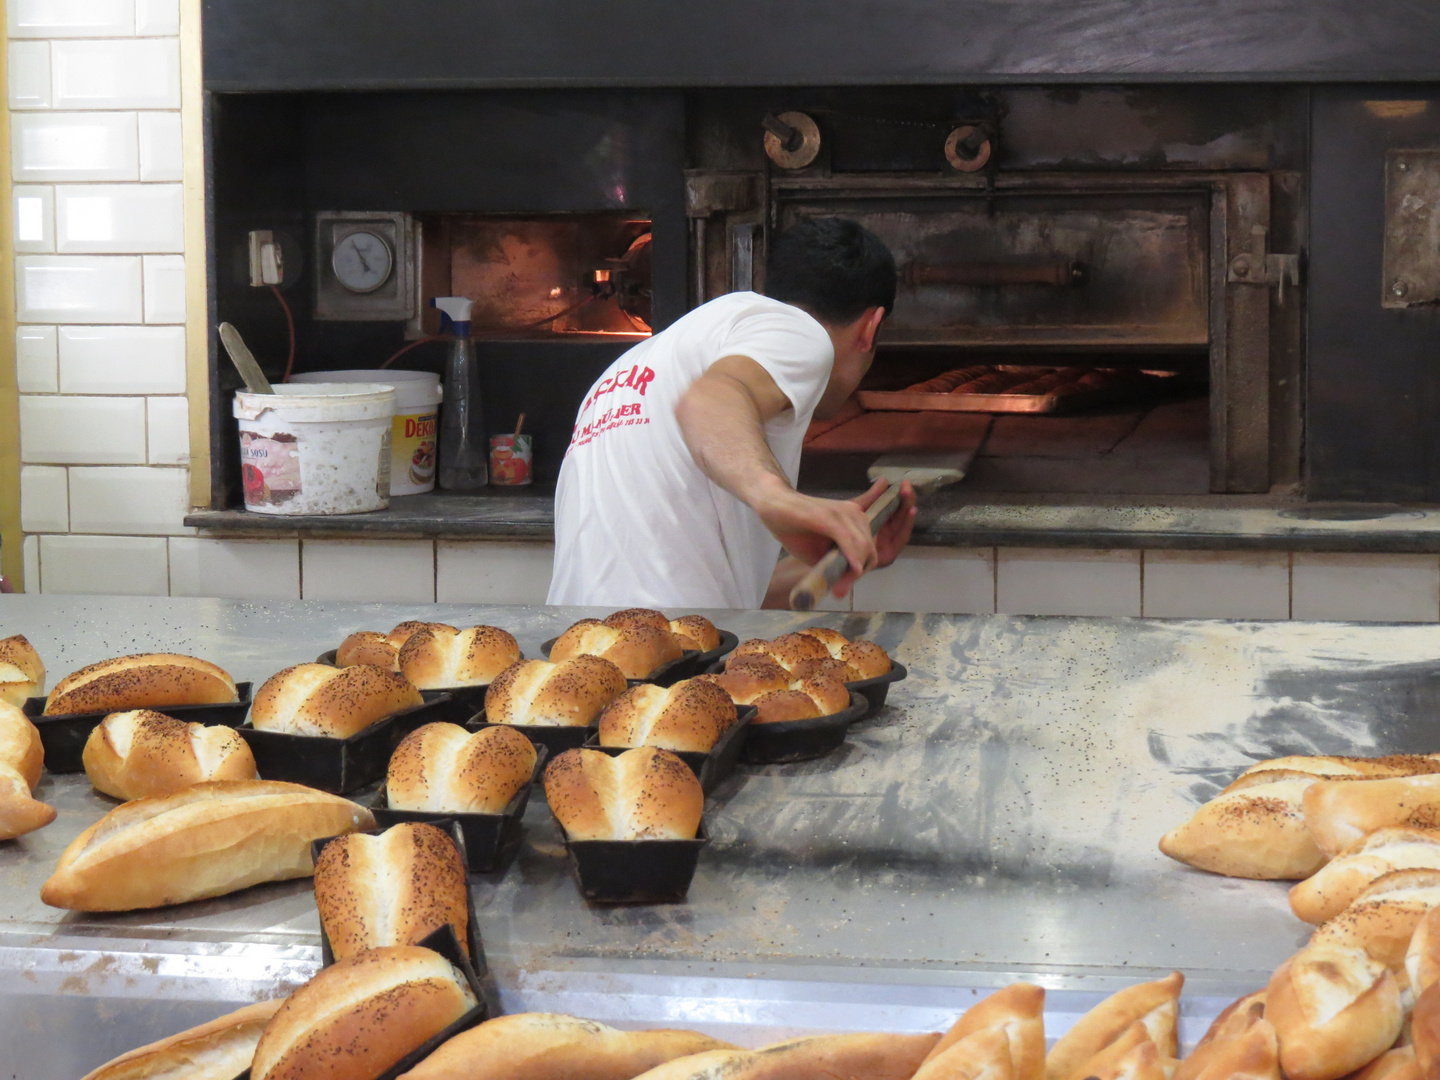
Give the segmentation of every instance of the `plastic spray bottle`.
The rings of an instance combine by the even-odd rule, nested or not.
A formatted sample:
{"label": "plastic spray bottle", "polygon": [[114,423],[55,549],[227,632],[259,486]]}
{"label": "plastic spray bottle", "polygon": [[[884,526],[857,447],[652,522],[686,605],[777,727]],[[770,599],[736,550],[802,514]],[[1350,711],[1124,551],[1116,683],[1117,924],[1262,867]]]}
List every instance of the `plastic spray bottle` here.
{"label": "plastic spray bottle", "polygon": [[447,363],[439,438],[438,484],[442,489],[454,491],[476,491],[488,484],[488,455],[474,350],[470,338],[472,301],[461,297],[436,297],[430,303],[441,312],[441,332],[453,332],[454,340]]}

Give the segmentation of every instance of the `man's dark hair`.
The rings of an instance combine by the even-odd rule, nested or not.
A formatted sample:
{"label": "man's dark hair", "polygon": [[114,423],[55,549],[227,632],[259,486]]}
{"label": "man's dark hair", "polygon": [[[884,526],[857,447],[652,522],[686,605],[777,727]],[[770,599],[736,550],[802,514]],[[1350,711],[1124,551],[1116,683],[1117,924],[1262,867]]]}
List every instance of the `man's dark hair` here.
{"label": "man's dark hair", "polygon": [[872,307],[883,307],[888,315],[894,308],[896,292],[896,265],[892,253],[880,238],[853,220],[831,217],[804,220],[782,233],[773,241],[767,266],[766,294],[773,299],[805,308],[826,323],[843,324],[851,322]]}

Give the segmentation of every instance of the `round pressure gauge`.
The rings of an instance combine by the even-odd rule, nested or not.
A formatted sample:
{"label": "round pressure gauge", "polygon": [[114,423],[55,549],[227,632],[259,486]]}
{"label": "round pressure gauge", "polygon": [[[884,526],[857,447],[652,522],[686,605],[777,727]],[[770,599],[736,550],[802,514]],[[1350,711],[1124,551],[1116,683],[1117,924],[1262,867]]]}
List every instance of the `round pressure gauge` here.
{"label": "round pressure gauge", "polygon": [[332,267],[337,279],[344,288],[358,294],[370,293],[381,287],[389,279],[393,265],[393,254],[389,244],[381,236],[365,231],[357,231],[348,234],[336,243],[332,257]]}

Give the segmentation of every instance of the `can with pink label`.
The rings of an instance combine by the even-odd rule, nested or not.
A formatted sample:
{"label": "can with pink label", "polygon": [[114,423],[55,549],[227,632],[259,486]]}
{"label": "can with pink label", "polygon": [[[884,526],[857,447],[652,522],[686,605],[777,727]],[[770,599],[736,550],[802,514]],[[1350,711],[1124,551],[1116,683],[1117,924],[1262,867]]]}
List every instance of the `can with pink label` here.
{"label": "can with pink label", "polygon": [[528,434],[503,434],[490,437],[490,484],[500,486],[516,486],[532,484],[532,461],[533,447],[532,436]]}

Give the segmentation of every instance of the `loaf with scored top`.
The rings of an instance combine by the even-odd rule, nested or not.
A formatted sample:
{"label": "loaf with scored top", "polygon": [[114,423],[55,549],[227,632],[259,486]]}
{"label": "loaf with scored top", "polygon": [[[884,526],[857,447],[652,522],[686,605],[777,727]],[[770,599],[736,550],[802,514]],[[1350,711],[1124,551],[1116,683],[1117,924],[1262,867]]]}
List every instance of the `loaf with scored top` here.
{"label": "loaf with scored top", "polygon": [[490,626],[475,626],[460,631],[447,626],[431,625],[412,634],[398,653],[398,670],[418,688],[427,690],[490,684],[504,670],[523,659],[517,640],[505,630]]}
{"label": "loaf with scored top", "polygon": [[1010,1076],[1014,1080],[1043,1080],[1045,1055],[1044,1010],[1045,991],[1040,987],[1024,983],[1016,983],[996,991],[966,1011],[932,1048],[912,1080],[948,1080],[961,1076],[980,1077],[984,1068],[996,1069],[996,1076]]}
{"label": "loaf with scored top", "polygon": [[595,656],[611,661],[619,668],[627,679],[644,679],[666,664],[682,657],[683,649],[668,628],[662,629],[638,620],[616,627],[597,620],[587,619],[577,622],[560,635],[550,650],[549,660],[558,662],[585,655]]}
{"label": "loaf with scored top", "polygon": [[1267,988],[1265,1017],[1273,1026],[1279,1039],[1281,1068],[1290,1080],[1336,1080],[1372,1061],[1394,1044],[1404,1020],[1400,988],[1390,969],[1359,948],[1323,944],[1308,946],[1277,968]]}
{"label": "loaf with scored top", "polygon": [[1311,937],[1310,945],[1330,944],[1364,949],[1368,955],[1398,973],[1403,970],[1407,950],[1417,927],[1428,911],[1440,904],[1440,869],[1418,868],[1386,873],[1363,889],[1345,909],[1319,927]]}
{"label": "loaf with scored top", "polygon": [[257,778],[256,764],[249,746],[235,730],[227,727],[188,723],[151,710],[135,710],[110,714],[90,732],[82,754],[85,771],[93,786],[105,794],[124,800],[169,794],[198,782],[210,780],[248,780]]}
{"label": "loaf with scored top", "polygon": [[43,662],[30,642],[22,635],[16,634],[0,640],[0,702],[22,707],[29,697],[38,696],[43,692],[46,672]]}
{"label": "loaf with scored top", "polygon": [[767,724],[830,716],[841,712],[850,705],[850,695],[844,683],[832,678],[820,677],[808,677],[797,680],[789,689],[773,691],[762,695],[753,701],[756,711],[752,724]]}
{"label": "loaf with scored top", "polygon": [[43,745],[38,729],[18,706],[0,700],[0,763],[7,764],[21,776],[29,788],[33,788],[40,780],[44,757]]}
{"label": "loaf with scored top", "polygon": [[[1254,1028],[1262,1024],[1268,1031],[1255,1046],[1259,1069],[1241,1072],[1242,1076],[1273,1076],[1278,1080],[1278,1046],[1273,1029],[1264,1018],[1266,990],[1262,988],[1236,1000],[1220,1012],[1189,1056],[1177,1068],[1171,1080],[1223,1080],[1224,1074],[1216,1075],[1226,1062],[1231,1062],[1235,1051],[1227,1048],[1247,1038]],[[1214,1069],[1209,1068],[1215,1062],[1222,1063]]]}
{"label": "loaf with scored top", "polygon": [[1411,992],[1417,995],[1440,980],[1440,907],[1431,907],[1418,924],[1406,949],[1405,971]]}
{"label": "loaf with scored top", "polygon": [[639,747],[612,757],[596,750],[576,749],[563,752],[546,767],[543,781],[549,806],[571,840],[694,839],[703,815],[704,795],[699,781],[689,767],[671,752],[651,747]]}
{"label": "loaf with scored top", "polygon": [[799,1038],[753,1050],[742,1051],[716,1050],[677,1059],[642,1074],[635,1080],[910,1080],[940,1036],[936,1033],[921,1034],[853,1033]]}
{"label": "loaf with scored top", "polygon": [[257,729],[306,736],[348,738],[396,712],[424,703],[419,690],[400,674],[375,665],[361,664],[340,668],[311,662],[284,669],[267,680],[256,694],[251,711],[251,725]]}
{"label": "loaf with scored top", "polygon": [[1391,871],[1426,867],[1440,870],[1440,830],[1392,827],[1377,830],[1364,836],[1346,848],[1313,875],[1290,889],[1289,898],[1292,911],[1303,921],[1319,924],[1338,915],[1369,885]]}
{"label": "loaf with scored top", "polygon": [[605,625],[615,628],[643,625],[667,632],[674,636],[682,650],[709,651],[720,646],[720,633],[711,621],[701,615],[691,614],[672,620],[661,612],[652,609],[632,608],[612,613],[602,621]]}
{"label": "loaf with scored top", "polygon": [[599,745],[606,747],[654,746],[670,750],[708,753],[738,718],[735,703],[724,689],[708,681],[693,679],[681,681],[668,688],[645,684],[631,688],[609,705],[599,717]]}
{"label": "loaf with scored top", "polygon": [[836,631],[823,627],[814,627],[780,636],[772,640],[751,639],[741,643],[727,658],[727,668],[754,658],[769,658],[782,666],[793,675],[832,674],[847,682],[855,682],[887,674],[893,665],[890,658],[883,648],[872,642],[861,640],[852,641]]}
{"label": "loaf with scored top", "polygon": [[51,823],[56,817],[55,809],[33,798],[32,791],[42,775],[43,747],[38,730],[20,708],[5,701],[0,701],[0,840],[14,839]]}
{"label": "loaf with scored top", "polygon": [[177,654],[135,654],[92,664],[61,679],[51,691],[43,711],[48,716],[186,705],[221,704],[237,701],[236,685],[230,675],[217,666],[198,658]]}
{"label": "loaf with scored top", "polygon": [[1169,857],[1207,871],[1228,876],[1256,879],[1302,879],[1316,872],[1327,861],[1307,825],[1303,801],[1307,788],[1321,781],[1311,773],[1287,770],[1260,771],[1242,776],[1214,798],[1202,805],[1188,821],[1165,834],[1158,846]]}
{"label": "loaf with scored top", "polygon": [[825,627],[810,627],[799,632],[817,639],[826,647],[831,657],[845,664],[849,672],[846,681],[858,681],[887,674],[893,665],[888,653],[879,645],[874,642],[862,639],[850,640],[838,632]]}
{"label": "loaf with scored top", "polygon": [[789,689],[794,680],[789,670],[770,657],[752,654],[728,665],[722,673],[699,676],[699,680],[712,682],[726,691],[737,705],[751,705],[761,696],[776,691]]}
{"label": "loaf with scored top", "polygon": [[1177,1027],[1179,998],[1184,979],[1181,973],[1175,972],[1163,979],[1134,985],[1111,995],[1080,1018],[1056,1043],[1047,1056],[1045,1070],[1046,1080],[1080,1080],[1087,1075],[1085,1069],[1090,1060],[1121,1038],[1137,1023],[1164,1057],[1175,1057],[1178,1049]]}
{"label": "loaf with scored top", "polygon": [[390,759],[387,775],[387,798],[390,809],[422,812],[500,814],[533,775],[537,756],[533,742],[509,726],[490,726],[473,733],[455,724],[433,723],[423,726],[404,738]]}
{"label": "loaf with scored top", "polygon": [[447,624],[410,620],[399,623],[390,632],[358,631],[349,635],[336,650],[336,666],[347,667],[359,664],[370,664],[398,671],[398,655],[401,648],[416,633],[428,627],[455,632],[456,628]]}
{"label": "loaf with scored top", "polygon": [[485,695],[486,720],[491,723],[524,725],[585,727],[595,722],[604,707],[624,692],[628,685],[624,673],[614,663],[596,656],[581,655],[562,661],[529,660],[516,664],[502,672],[491,684]]}
{"label": "loaf with scored top", "polygon": [[123,1054],[87,1074],[84,1080],[232,1080],[250,1067],[259,1040],[267,1024],[283,1004],[283,998],[248,1005],[203,1024]]}
{"label": "loaf with scored top", "polygon": [[1321,852],[1332,858],[1368,834],[1387,827],[1440,828],[1440,772],[1374,779],[1318,780],[1306,788],[1303,798],[1303,808],[1306,825]]}

